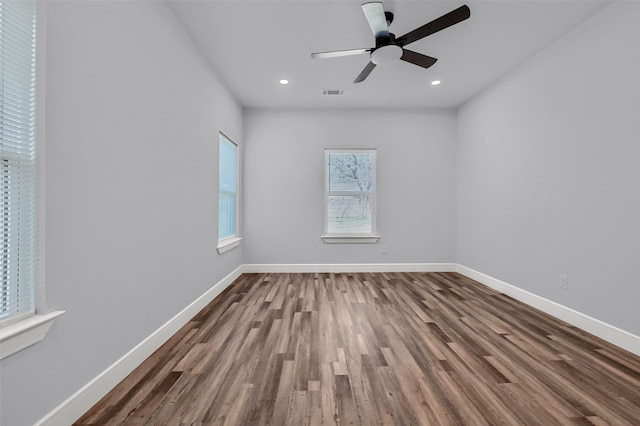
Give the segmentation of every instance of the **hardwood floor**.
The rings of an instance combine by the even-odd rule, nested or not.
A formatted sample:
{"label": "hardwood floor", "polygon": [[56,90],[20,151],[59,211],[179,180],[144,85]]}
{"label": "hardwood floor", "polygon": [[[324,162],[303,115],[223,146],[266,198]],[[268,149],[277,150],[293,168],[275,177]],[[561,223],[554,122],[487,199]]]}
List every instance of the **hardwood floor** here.
{"label": "hardwood floor", "polygon": [[241,277],[78,421],[76,425],[253,425],[355,424],[374,425],[606,425],[640,425],[640,358],[455,273],[322,274],[245,274]]}

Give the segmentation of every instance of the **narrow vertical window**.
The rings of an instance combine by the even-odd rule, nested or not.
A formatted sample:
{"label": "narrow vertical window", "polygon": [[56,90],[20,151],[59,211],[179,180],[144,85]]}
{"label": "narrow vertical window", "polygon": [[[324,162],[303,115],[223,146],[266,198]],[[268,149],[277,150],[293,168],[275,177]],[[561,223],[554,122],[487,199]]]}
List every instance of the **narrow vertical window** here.
{"label": "narrow vertical window", "polygon": [[238,146],[223,134],[219,134],[219,163],[218,228],[218,251],[221,253],[238,245],[239,239],[237,234],[238,218],[237,214],[238,198],[238,187],[237,183],[238,175]]}
{"label": "narrow vertical window", "polygon": [[35,128],[35,1],[0,1],[0,68],[2,72],[0,80],[0,270],[2,277],[2,285],[0,289],[0,321],[11,322],[33,314],[35,309],[34,293],[35,281],[35,199],[36,195]]}
{"label": "narrow vertical window", "polygon": [[323,241],[328,242],[374,242],[378,241],[376,218],[376,173],[377,151],[370,149],[336,150],[328,148],[325,152],[325,219]]}

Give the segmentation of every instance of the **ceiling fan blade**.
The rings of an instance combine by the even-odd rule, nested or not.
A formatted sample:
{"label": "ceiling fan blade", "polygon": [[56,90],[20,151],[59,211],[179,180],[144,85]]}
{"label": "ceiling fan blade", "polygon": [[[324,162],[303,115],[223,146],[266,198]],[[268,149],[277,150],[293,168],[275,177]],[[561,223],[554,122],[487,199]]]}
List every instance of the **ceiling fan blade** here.
{"label": "ceiling fan blade", "polygon": [[371,51],[371,49],[351,49],[349,50],[333,51],[312,53],[311,56],[313,58],[330,58],[346,56],[362,54],[366,53]]}
{"label": "ceiling fan blade", "polygon": [[369,62],[369,63],[358,76],[354,81],[354,83],[359,83],[365,80],[371,72],[376,66],[373,62]]}
{"label": "ceiling fan blade", "polygon": [[468,6],[464,5],[418,28],[396,39],[397,44],[404,46],[414,42],[458,23],[469,18],[470,16],[470,10]]}
{"label": "ceiling fan blade", "polygon": [[377,38],[389,38],[389,30],[386,19],[383,6],[381,2],[369,2],[361,5],[362,9],[374,35]]}
{"label": "ceiling fan blade", "polygon": [[409,50],[403,49],[403,53],[400,59],[405,61],[419,66],[424,68],[428,68],[432,66],[438,59],[428,56]]}

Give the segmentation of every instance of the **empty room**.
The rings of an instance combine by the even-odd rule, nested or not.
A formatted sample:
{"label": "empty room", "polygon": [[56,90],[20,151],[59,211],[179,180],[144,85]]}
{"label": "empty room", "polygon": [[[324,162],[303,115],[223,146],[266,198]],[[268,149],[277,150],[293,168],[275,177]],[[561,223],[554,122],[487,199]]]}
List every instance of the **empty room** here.
{"label": "empty room", "polygon": [[4,426],[55,425],[395,425],[587,425],[640,425],[640,1],[463,1],[176,0],[162,1],[0,0],[2,183],[2,288],[0,302],[0,423]]}

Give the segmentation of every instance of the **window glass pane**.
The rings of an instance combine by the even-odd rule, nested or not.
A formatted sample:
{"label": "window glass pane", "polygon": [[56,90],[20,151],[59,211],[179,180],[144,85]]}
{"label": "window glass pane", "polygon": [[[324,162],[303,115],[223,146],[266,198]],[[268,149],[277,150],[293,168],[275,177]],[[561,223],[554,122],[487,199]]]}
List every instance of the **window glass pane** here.
{"label": "window glass pane", "polygon": [[34,289],[35,281],[35,243],[36,239],[35,204],[36,184],[35,135],[35,1],[0,1],[0,200],[0,272],[2,279],[0,290],[0,321],[34,311],[35,307]]}
{"label": "window glass pane", "polygon": [[374,166],[373,153],[365,153],[353,152],[347,153],[336,152],[328,154],[328,187],[330,192],[339,191],[373,191],[374,177],[373,168]]}
{"label": "window glass pane", "polygon": [[221,136],[220,143],[220,169],[219,184],[220,190],[235,192],[236,190],[236,181],[237,171],[236,167],[237,163],[237,149],[236,145],[225,138]]}
{"label": "window glass pane", "polygon": [[237,205],[237,145],[232,142],[220,133],[219,144],[219,194],[218,239],[221,240],[228,237],[236,235],[236,227],[237,217],[236,213]]}
{"label": "window glass pane", "polygon": [[236,197],[234,193],[221,192],[219,196],[219,225],[218,230],[219,240],[230,236],[235,235]]}
{"label": "window glass pane", "polygon": [[371,197],[366,195],[346,196],[335,196],[329,195],[327,205],[328,210],[327,215],[327,233],[372,233],[372,208]]}

